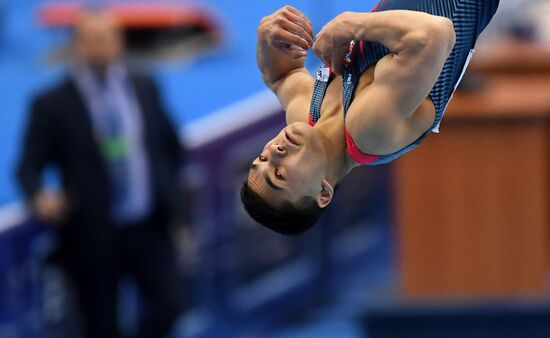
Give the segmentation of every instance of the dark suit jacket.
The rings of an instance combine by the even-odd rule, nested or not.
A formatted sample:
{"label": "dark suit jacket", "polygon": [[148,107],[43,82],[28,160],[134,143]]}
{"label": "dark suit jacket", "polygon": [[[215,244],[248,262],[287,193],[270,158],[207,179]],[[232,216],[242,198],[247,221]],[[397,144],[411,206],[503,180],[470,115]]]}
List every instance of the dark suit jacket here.
{"label": "dark suit jacket", "polygon": [[[90,115],[81,95],[72,79],[67,77],[62,83],[39,95],[32,102],[31,109],[18,170],[18,177],[21,188],[26,198],[30,200],[41,187],[41,179],[45,167],[49,165],[57,166],[61,174],[63,188],[71,204],[71,211],[66,223],[61,229],[62,245],[66,245],[71,252],[88,250],[96,251],[112,241],[114,227],[110,222],[110,189],[106,164],[101,156],[95,139]],[[146,153],[149,161],[154,203],[158,214],[167,221],[181,216],[183,202],[180,198],[177,184],[183,151],[177,134],[171,125],[162,106],[157,86],[148,76],[132,74],[130,77],[141,109],[145,134]]]}

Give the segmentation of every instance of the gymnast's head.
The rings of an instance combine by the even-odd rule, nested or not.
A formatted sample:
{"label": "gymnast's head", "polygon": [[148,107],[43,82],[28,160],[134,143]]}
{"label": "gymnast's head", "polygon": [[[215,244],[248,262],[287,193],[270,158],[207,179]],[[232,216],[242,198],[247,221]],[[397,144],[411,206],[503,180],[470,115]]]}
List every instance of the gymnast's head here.
{"label": "gymnast's head", "polygon": [[248,214],[257,222],[281,234],[288,235],[298,235],[312,227],[332,200],[334,189],[327,179],[329,165],[322,137],[317,129],[311,127],[305,123],[297,122],[286,127],[274,138],[268,142],[251,164],[247,180],[244,184],[241,191],[241,199]]}

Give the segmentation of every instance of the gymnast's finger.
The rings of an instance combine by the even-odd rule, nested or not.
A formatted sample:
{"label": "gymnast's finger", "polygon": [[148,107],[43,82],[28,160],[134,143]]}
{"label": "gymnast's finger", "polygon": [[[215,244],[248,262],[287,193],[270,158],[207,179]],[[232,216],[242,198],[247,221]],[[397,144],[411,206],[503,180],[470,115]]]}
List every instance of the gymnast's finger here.
{"label": "gymnast's finger", "polygon": [[303,58],[307,56],[307,52],[301,48],[294,45],[290,45],[290,46],[288,49],[288,54],[295,59],[299,59]]}
{"label": "gymnast's finger", "polygon": [[289,21],[285,21],[281,22],[281,27],[287,31],[293,34],[298,36],[306,41],[308,45],[306,49],[309,49],[313,44],[313,36],[306,31],[303,27],[293,22]]}
{"label": "gymnast's finger", "polygon": [[341,53],[333,53],[331,57],[331,67],[334,73],[338,75],[342,74],[343,71],[345,66],[345,55]]}
{"label": "gymnast's finger", "polygon": [[330,57],[323,54],[317,54],[318,58],[322,61],[325,66],[331,66],[332,61],[331,61]]}
{"label": "gymnast's finger", "polygon": [[288,43],[299,47],[305,50],[309,49],[309,43],[303,38],[297,35],[287,31],[283,29],[280,29],[273,33],[274,35],[273,37],[276,42]]}
{"label": "gymnast's finger", "polygon": [[283,12],[283,14],[289,21],[299,26],[306,32],[309,37],[309,40],[313,41],[315,35],[312,27],[311,24],[307,18],[302,17],[295,14],[289,11]]}
{"label": "gymnast's finger", "polygon": [[283,8],[302,18],[306,20],[311,26],[311,22],[310,24],[309,20],[306,15],[302,13],[302,12],[291,6],[288,5]]}
{"label": "gymnast's finger", "polygon": [[313,45],[313,50],[320,60],[322,60],[326,65],[330,65],[330,60],[326,54],[325,51],[325,49],[321,40],[317,40]]}

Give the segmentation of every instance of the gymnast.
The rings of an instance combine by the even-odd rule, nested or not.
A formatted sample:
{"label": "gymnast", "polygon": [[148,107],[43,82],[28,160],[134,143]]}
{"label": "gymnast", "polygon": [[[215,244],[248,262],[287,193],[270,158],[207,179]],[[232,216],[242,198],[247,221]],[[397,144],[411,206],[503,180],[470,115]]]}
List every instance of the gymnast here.
{"label": "gymnast", "polygon": [[[431,132],[437,132],[445,110],[472,57],[476,40],[495,14],[500,0],[382,0],[371,13],[344,12],[328,22],[315,37],[309,18],[289,5],[262,19],[258,28],[257,61],[264,82],[276,95],[286,113],[286,127],[267,143],[251,164],[247,180],[241,191],[241,199],[248,214],[256,221],[281,234],[297,235],[312,227],[332,200],[337,185],[354,168],[361,165],[376,165],[388,163],[413,149]],[[311,48],[325,65],[313,77],[304,66],[305,58]]]}

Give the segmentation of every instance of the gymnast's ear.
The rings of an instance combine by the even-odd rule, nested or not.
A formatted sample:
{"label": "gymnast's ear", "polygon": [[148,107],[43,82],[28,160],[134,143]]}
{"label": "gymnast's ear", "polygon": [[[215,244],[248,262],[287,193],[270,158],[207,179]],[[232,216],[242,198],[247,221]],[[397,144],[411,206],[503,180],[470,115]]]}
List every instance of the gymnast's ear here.
{"label": "gymnast's ear", "polygon": [[332,186],[328,181],[324,179],[322,182],[321,189],[317,194],[315,198],[316,198],[317,205],[321,208],[326,208],[331,202],[334,194],[334,190]]}

